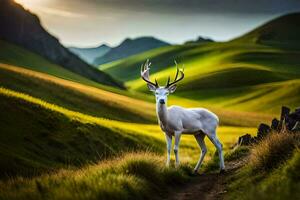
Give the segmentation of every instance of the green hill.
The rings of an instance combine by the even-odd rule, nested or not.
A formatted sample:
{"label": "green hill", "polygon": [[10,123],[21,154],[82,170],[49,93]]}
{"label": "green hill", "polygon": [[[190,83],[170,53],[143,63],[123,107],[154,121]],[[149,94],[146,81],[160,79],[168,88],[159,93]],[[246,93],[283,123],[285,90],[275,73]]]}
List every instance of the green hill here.
{"label": "green hill", "polygon": [[292,13],[277,18],[269,22],[242,36],[234,40],[238,42],[244,41],[245,42],[251,42],[268,45],[280,47],[291,48],[299,49],[300,41],[300,13]]}
{"label": "green hill", "polygon": [[101,87],[101,85],[97,83],[79,75],[72,72],[56,64],[52,63],[46,59],[38,55],[23,48],[8,42],[0,40],[0,62],[10,64],[15,66],[19,66],[41,72],[49,74],[57,77],[66,79],[85,84],[94,86]]}
{"label": "green hill", "polygon": [[133,129],[126,128],[126,124],[101,118],[94,117],[70,110],[64,108],[44,101],[26,94],[17,92],[0,87],[0,106],[1,110],[6,112],[0,112],[0,130],[1,134],[0,139],[0,172],[0,178],[17,175],[28,176],[37,175],[45,171],[49,172],[61,168],[68,168],[79,167],[85,164],[98,161],[121,152],[139,149],[149,149],[150,146],[153,151],[162,151],[164,146],[162,142],[152,137],[139,135]]}
{"label": "green hill", "polygon": [[136,98],[136,94],[134,98],[126,95],[119,94],[106,90],[59,78],[46,74],[10,65],[2,64],[0,62],[0,86],[20,92],[22,92],[69,109],[86,113],[95,116],[118,120],[122,121],[141,122],[147,123],[156,121],[155,116],[154,106],[153,104]]}
{"label": "green hill", "polygon": [[[175,74],[174,58],[180,64],[185,63],[185,78],[178,86],[176,93],[170,96],[169,103],[189,107],[205,107],[216,113],[220,119],[220,126],[217,130],[218,137],[222,142],[226,154],[240,136],[246,133],[253,134],[257,132],[257,125],[262,122],[268,123],[280,110],[280,106],[298,107],[300,100],[300,65],[299,60],[300,52],[288,41],[284,41],[284,46],[269,42],[252,42],[249,35],[229,42],[215,42],[200,45],[196,43],[158,48],[104,65],[103,70],[126,83],[130,90],[124,91],[99,84],[52,63],[40,56],[16,45],[0,40],[0,188],[0,199],[122,199],[149,199],[160,196],[162,192],[174,189],[185,177],[190,170],[187,165],[194,165],[199,158],[200,150],[193,136],[183,134],[180,145],[180,154],[183,165],[178,169],[164,167],[165,137],[157,123],[154,100],[152,96],[140,92],[149,93],[144,82],[140,78],[140,65],[148,58],[152,60],[151,78],[156,77],[162,85],[169,75]],[[263,150],[256,158],[265,158],[264,153],[273,158],[278,154],[271,154],[267,145],[255,146]],[[208,151],[205,164],[216,154],[213,145],[206,137]],[[288,138],[281,134],[273,134],[281,136],[273,143],[276,153],[286,148],[277,148],[280,140]],[[248,175],[259,178],[254,170],[255,175],[250,173],[240,176],[241,182]],[[292,134],[288,134],[290,141],[294,141]],[[117,158],[111,161],[105,160],[113,156]],[[243,189],[248,189],[247,184],[242,184]],[[289,147],[294,143],[284,143]],[[276,36],[272,40],[281,40]]]}
{"label": "green hill", "polygon": [[23,48],[5,41],[0,40],[0,63],[5,63],[11,65],[16,66],[51,75],[63,79],[72,81],[86,85],[95,87],[109,91],[127,96],[133,96],[140,99],[147,99],[146,95],[141,95],[112,87],[100,84],[96,82],[70,71],[56,64],[52,63],[46,59],[38,55]]}
{"label": "green hill", "polygon": [[[221,43],[211,43],[203,45],[183,45],[160,48],[107,64],[102,67],[104,71],[125,82],[126,86],[133,90],[148,92],[145,83],[140,78],[139,74],[140,66],[148,57],[152,62],[151,75],[151,79],[157,78],[160,83],[164,85],[169,75],[174,76],[175,70],[173,59],[176,59],[180,66],[183,62],[185,66],[185,79],[179,85],[176,93],[170,96],[170,104],[176,103],[180,105],[191,106],[200,106],[224,108],[230,109],[232,108],[244,111],[274,112],[275,113],[280,110],[280,104],[285,103],[293,107],[298,105],[298,93],[300,74],[299,51],[292,47],[283,49],[278,46],[265,42],[253,42],[250,36],[254,33],[260,33],[266,27],[279,35],[286,30],[286,36],[294,30],[298,29],[299,14],[290,14],[271,21],[263,26],[235,40]],[[283,38],[275,37],[273,39],[283,44],[294,44],[294,42],[300,40],[300,34],[296,35],[291,34],[290,40],[283,40]],[[243,103],[234,105],[233,100],[244,99]],[[247,105],[256,105],[257,102],[267,102],[256,107],[252,107]],[[186,98],[191,99],[190,104],[185,102]],[[286,91],[286,86],[292,86]],[[259,94],[259,101],[255,97]],[[292,94],[297,97],[291,98]],[[275,94],[275,87],[278,92]],[[289,23],[284,23],[288,19]]]}

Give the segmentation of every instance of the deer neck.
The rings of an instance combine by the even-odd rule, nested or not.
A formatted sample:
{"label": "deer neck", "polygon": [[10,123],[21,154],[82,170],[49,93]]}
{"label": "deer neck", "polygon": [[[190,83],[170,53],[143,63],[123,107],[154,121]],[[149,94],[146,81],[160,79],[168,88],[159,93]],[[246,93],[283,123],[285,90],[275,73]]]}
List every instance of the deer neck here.
{"label": "deer neck", "polygon": [[156,111],[158,120],[160,125],[162,125],[164,128],[164,130],[167,126],[167,118],[168,120],[167,111],[167,105],[165,104],[156,103]]}

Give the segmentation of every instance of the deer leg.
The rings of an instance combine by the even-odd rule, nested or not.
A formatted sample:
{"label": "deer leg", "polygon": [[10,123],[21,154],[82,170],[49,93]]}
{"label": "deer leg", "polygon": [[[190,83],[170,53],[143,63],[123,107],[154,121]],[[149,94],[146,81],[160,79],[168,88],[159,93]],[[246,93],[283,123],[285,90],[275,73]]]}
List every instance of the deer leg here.
{"label": "deer leg", "polygon": [[179,144],[181,135],[181,131],[176,131],[174,132],[175,138],[174,150],[175,156],[175,167],[178,167],[180,162],[179,159],[178,150],[179,152]]}
{"label": "deer leg", "polygon": [[204,139],[205,138],[205,134],[202,133],[194,135],[195,138],[198,144],[201,149],[201,154],[199,159],[194,169],[194,173],[197,173],[202,163],[207,152],[207,150]]}
{"label": "deer leg", "polygon": [[220,169],[222,173],[225,169],[223,154],[222,150],[222,146],[221,142],[217,139],[216,134],[215,134],[211,136],[208,136],[209,138],[216,148],[218,152],[220,163]]}
{"label": "deer leg", "polygon": [[165,134],[166,138],[167,152],[167,157],[166,166],[168,167],[170,163],[170,157],[172,142],[172,136],[167,134],[166,132]]}

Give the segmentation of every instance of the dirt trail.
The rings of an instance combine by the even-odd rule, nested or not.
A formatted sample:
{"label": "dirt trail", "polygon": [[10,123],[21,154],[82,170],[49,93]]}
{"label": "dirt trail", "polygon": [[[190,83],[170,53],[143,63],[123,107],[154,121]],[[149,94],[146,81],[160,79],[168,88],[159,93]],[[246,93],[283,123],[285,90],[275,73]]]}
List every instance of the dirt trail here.
{"label": "dirt trail", "polygon": [[193,180],[186,185],[185,184],[182,188],[178,188],[176,192],[172,193],[167,199],[168,200],[195,200],[199,199],[204,200],[214,200],[223,199],[223,196],[226,192],[226,178],[232,174],[240,167],[244,164],[244,161],[233,161],[235,162],[230,162],[226,163],[226,172],[223,174],[213,173],[215,174],[203,174],[199,175],[192,179]]}

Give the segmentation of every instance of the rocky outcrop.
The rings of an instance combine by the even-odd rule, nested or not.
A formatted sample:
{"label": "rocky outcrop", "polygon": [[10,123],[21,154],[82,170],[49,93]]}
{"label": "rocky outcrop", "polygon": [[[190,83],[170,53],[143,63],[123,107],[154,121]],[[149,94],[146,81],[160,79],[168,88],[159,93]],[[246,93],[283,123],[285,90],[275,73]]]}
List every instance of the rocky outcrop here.
{"label": "rocky outcrop", "polygon": [[60,44],[59,40],[48,33],[41,25],[40,21],[38,17],[27,10],[26,10],[20,5],[11,0],[1,0],[0,13],[0,39],[3,40],[14,43],[42,56],[47,59],[71,71],[90,79],[103,84],[119,87],[124,87],[108,75],[92,67],[83,61],[77,56],[70,52],[70,51]]}
{"label": "rocky outcrop", "polygon": [[274,118],[271,123],[271,126],[268,125],[263,123],[260,124],[257,131],[257,136],[252,137],[250,134],[246,134],[242,136],[239,137],[237,144],[242,145],[248,145],[253,144],[258,142],[264,138],[270,133],[273,131],[278,133],[285,132],[289,132],[291,133],[300,131],[300,108],[296,108],[294,112],[290,112],[290,108],[286,107],[287,106],[282,106],[280,120]]}

